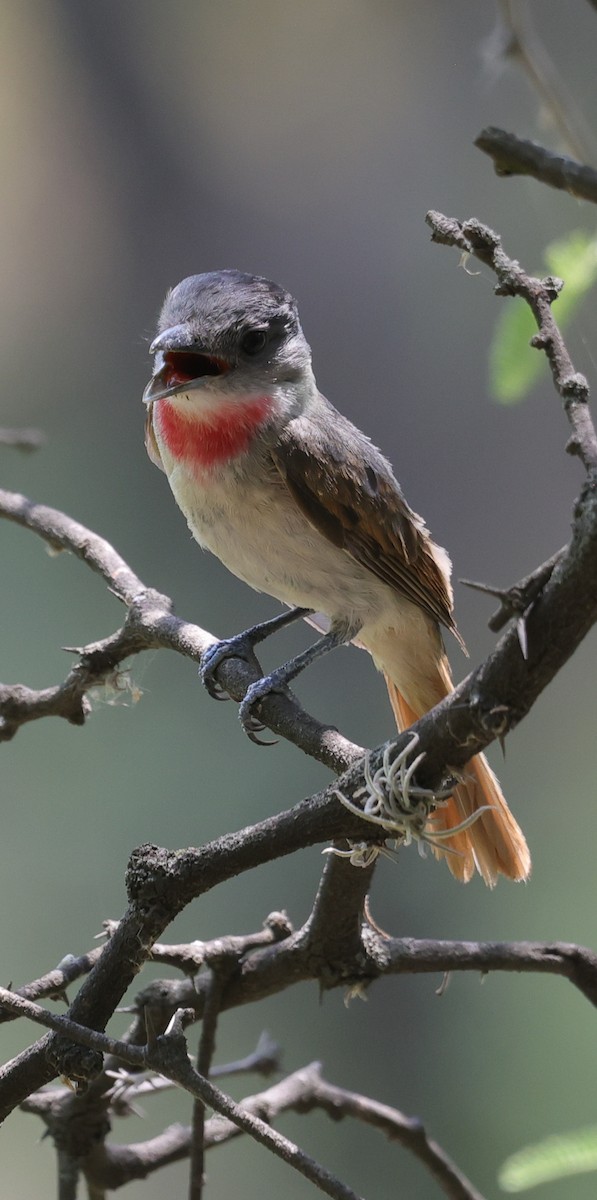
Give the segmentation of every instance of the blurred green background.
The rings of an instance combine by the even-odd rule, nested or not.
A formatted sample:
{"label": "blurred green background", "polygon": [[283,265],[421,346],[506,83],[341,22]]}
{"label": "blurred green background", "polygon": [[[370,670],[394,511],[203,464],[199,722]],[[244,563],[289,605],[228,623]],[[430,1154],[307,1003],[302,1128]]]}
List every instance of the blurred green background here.
{"label": "blurred green background", "polygon": [[[565,541],[581,467],[564,454],[567,426],[546,375],[522,406],[502,409],[487,397],[488,345],[501,306],[486,270],[459,271],[456,252],[431,246],[423,215],[429,207],[495,224],[510,252],[538,270],[543,245],[574,227],[595,229],[595,209],[527,180],[498,181],[472,139],[489,122],[559,145],[523,76],[492,53],[495,4],[439,0],[254,0],[126,0],[4,0],[0,14],[1,63],[3,425],[40,425],[48,444],[29,458],[1,447],[3,485],[63,509],[112,541],[146,582],[173,595],[179,613],[224,636],[276,610],[195,547],[164,479],[144,455],[140,396],[149,371],[147,345],[165,289],[187,274],[228,266],[271,276],[296,294],[322,389],[390,455],[411,505],[424,514],[436,539],[449,547],[458,576],[510,584]],[[3,749],[2,977],[19,985],[90,946],[104,919],[122,913],[124,865],[133,846],[148,840],[174,847],[200,843],[288,806],[327,782],[328,773],[286,745],[259,751],[239,733],[235,707],[212,704],[188,662],[162,652],[134,662],[133,677],[144,696],[133,706],[98,701],[84,730],[50,719],[26,727]],[[320,1058],[330,1078],[423,1118],[429,1130],[489,1197],[497,1197],[496,1168],[520,1144],[597,1119],[595,1018],[586,1000],[555,978],[459,975],[440,1000],[433,977],[391,979],[375,987],[365,1004],[305,986],[221,1019],[217,1061],[247,1054],[264,1025],[284,1045],[287,1070]],[[372,902],[377,919],[395,934],[476,939],[556,939],[595,944],[595,639],[593,635],[508,742],[506,762],[491,755],[531,845],[535,869],[529,886],[458,886],[444,867],[411,851],[379,868]],[[71,660],[59,647],[86,643],[114,630],[123,613],[98,579],[66,554],[51,558],[33,534],[2,525],[2,678],[41,687],[61,679]],[[284,1118],[281,1127],[362,1194],[423,1200],[439,1193],[407,1153],[365,1129],[313,1116]],[[184,914],[167,936],[171,940],[253,930],[273,908],[285,907],[297,925],[307,916],[322,863],[318,848],[219,889]],[[351,648],[309,671],[297,690],[308,707],[362,744],[376,745],[392,733],[385,688],[365,656]],[[542,0],[530,6],[539,30],[589,125],[594,124],[597,14],[585,0]],[[257,1147],[241,1141],[209,1156],[210,1195],[307,1197],[313,1190]],[[1,1137],[1,1193],[16,1200],[53,1193],[55,1158],[34,1117],[15,1115]],[[457,616],[474,664],[494,643],[486,628],[491,603],[456,585]],[[149,1100],[147,1119],[118,1123],[118,1140],[136,1140],[189,1113],[185,1098]],[[577,367],[595,378],[595,309],[586,303],[569,339]],[[186,1194],[183,1163],[125,1192],[132,1199]],[[594,1177],[546,1188],[553,1200],[595,1196]],[[33,1039],[31,1027],[2,1026],[2,1061]],[[277,639],[263,655],[267,665],[309,637],[305,629]]]}

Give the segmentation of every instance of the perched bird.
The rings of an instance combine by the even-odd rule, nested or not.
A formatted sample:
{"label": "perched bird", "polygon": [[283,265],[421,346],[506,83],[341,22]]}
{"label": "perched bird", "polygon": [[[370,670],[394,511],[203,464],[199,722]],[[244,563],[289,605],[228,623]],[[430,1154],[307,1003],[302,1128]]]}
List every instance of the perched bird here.
{"label": "perched bird", "polygon": [[[155,356],[154,374],[143,396],[147,407],[147,446],[150,457],[164,472],[194,537],[246,583],[292,607],[293,611],[246,634],[253,644],[273,627],[310,612],[324,634],[313,646],[250,688],[240,712],[248,732],[253,730],[251,707],[270,689],[283,687],[322,652],[351,640],[368,650],[385,679],[399,730],[404,730],[453,690],[439,626],[459,637],[454,620],[449,555],[434,543],[422,519],[408,507],[388,462],[363,434],[319,393],[294,299],[283,288],[266,279],[230,269],[192,276],[179,283],[166,297],[151,351]],[[432,833],[453,829],[481,808],[478,819],[453,834],[442,851],[454,876],[467,882],[476,868],[491,887],[500,874],[517,881],[529,877],[530,859],[526,842],[483,755],[469,761],[449,800],[433,812]],[[214,691],[213,671],[222,657],[248,645],[241,635],[215,647],[205,671],[206,682]]]}

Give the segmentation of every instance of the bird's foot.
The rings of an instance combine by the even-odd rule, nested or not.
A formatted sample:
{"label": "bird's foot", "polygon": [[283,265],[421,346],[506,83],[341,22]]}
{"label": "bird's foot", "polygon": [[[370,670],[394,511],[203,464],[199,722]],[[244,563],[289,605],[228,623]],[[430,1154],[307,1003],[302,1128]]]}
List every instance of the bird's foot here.
{"label": "bird's foot", "polygon": [[255,627],[229,638],[218,641],[209,646],[203,654],[199,670],[200,677],[209,695],[216,700],[226,700],[230,698],[224,687],[218,682],[216,675],[218,668],[225,659],[234,657],[239,658],[260,670],[254,651],[255,640],[252,635]]}
{"label": "bird's foot", "polygon": [[275,740],[266,740],[258,736],[266,727],[255,713],[255,708],[262,700],[275,693],[281,694],[288,697],[291,693],[285,682],[285,673],[283,669],[279,669],[262,678],[250,686],[244,698],[239,707],[239,720],[244,731],[251,740],[258,745],[272,745],[276,744]]}
{"label": "bird's foot", "polygon": [[254,647],[272,634],[311,612],[307,608],[293,608],[269,620],[261,622],[230,638],[213,643],[203,654],[199,672],[203,683],[211,697],[218,700],[225,700],[229,698],[228,694],[216,679],[216,671],[225,658],[236,657],[243,659],[252,666],[261,669],[254,653]]}

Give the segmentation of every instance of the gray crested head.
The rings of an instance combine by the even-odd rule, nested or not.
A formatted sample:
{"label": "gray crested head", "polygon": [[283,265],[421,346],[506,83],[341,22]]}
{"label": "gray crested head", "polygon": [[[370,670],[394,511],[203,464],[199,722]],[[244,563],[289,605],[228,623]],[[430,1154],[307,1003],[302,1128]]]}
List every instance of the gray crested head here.
{"label": "gray crested head", "polygon": [[171,290],[166,297],[158,322],[158,333],[150,349],[156,357],[153,386],[148,393],[147,399],[182,390],[183,381],[176,378],[177,372],[188,377],[187,388],[213,387],[218,377],[222,389],[229,390],[258,379],[272,383],[292,382],[310,367],[310,351],[301,329],[296,302],[286,290],[268,279],[234,270],[222,270],[188,277]]}
{"label": "gray crested head", "polygon": [[274,325],[282,332],[292,332],[300,328],[296,303],[292,296],[281,287],[270,280],[235,270],[223,270],[186,277],[168,293],[160,314],[157,331],[161,334],[170,327],[186,325],[203,343],[211,345],[226,338],[233,346],[246,328]]}

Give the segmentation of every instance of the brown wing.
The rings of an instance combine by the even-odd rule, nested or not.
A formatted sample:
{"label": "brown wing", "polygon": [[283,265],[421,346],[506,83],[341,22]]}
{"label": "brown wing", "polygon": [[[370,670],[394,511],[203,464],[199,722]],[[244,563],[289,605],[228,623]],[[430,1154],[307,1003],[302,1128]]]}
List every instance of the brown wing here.
{"label": "brown wing", "polygon": [[275,464],[299,506],[312,524],[335,545],[343,549],[380,579],[454,633],[460,642],[452,614],[452,598],[449,578],[434,556],[431,538],[421,518],[408,507],[388,462],[360,431],[329,405],[330,418],[326,423],[324,448],[320,423],[303,415],[289,422],[271,453]]}

